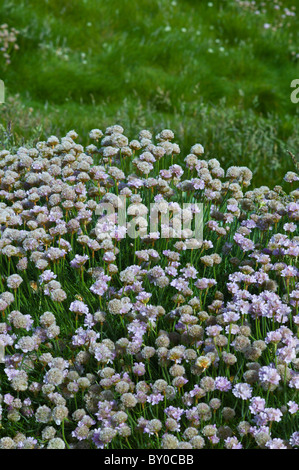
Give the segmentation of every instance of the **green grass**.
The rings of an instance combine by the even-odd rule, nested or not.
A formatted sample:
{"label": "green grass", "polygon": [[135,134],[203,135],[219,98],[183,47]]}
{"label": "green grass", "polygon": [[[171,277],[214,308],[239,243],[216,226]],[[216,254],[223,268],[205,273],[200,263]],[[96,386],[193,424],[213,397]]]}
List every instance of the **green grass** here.
{"label": "green grass", "polygon": [[[298,77],[298,62],[294,55],[298,41],[298,21],[292,17],[286,19],[290,26],[273,31],[264,29],[264,23],[277,24],[280,13],[275,12],[270,6],[267,13],[258,15],[240,8],[232,1],[214,1],[210,7],[208,1],[124,0],[69,0],[62,3],[58,0],[3,0],[0,6],[0,21],[21,30],[17,40],[21,50],[12,53],[12,63],[6,67],[0,55],[0,77],[5,81],[7,104],[2,106],[0,139],[2,148],[6,145],[17,145],[35,141],[52,133],[61,136],[74,127],[86,144],[89,129],[121,123],[132,138],[143,126],[158,131],[165,127],[171,127],[182,144],[182,150],[187,153],[192,142],[199,141],[207,148],[207,155],[218,158],[226,165],[241,164],[250,166],[256,174],[254,185],[281,183],[283,172],[293,168],[286,149],[296,153],[298,146],[298,107],[290,101],[291,80]],[[285,6],[292,7],[293,1],[283,1]]]}
{"label": "green grass", "polygon": [[[181,163],[193,144],[199,142],[205,146],[205,158],[216,157],[224,168],[233,165],[246,165],[254,172],[253,186],[281,184],[285,172],[294,169],[288,150],[298,156],[299,134],[298,107],[290,101],[290,82],[298,76],[298,19],[291,17],[284,21],[290,25],[273,31],[264,29],[264,23],[279,24],[281,13],[273,11],[271,0],[267,2],[267,12],[256,15],[239,7],[233,0],[215,0],[211,2],[197,0],[65,0],[2,0],[0,6],[0,21],[18,29],[19,50],[12,53],[11,64],[6,66],[0,50],[0,79],[5,81],[7,103],[0,105],[0,147],[15,150],[22,145],[30,146],[52,134],[60,137],[73,128],[79,133],[79,143],[88,144],[88,131],[117,123],[122,124],[129,138],[135,138],[143,127],[157,132],[164,128],[174,129],[182,150]],[[77,326],[74,317],[69,314],[69,303],[80,294],[93,314],[99,309],[98,300],[89,290],[93,281],[84,270],[83,279],[68,263],[75,253],[83,254],[83,247],[74,239],[72,253],[60,264],[50,266],[56,273],[69,298],[61,305],[44,295],[40,286],[35,293],[30,281],[38,282],[39,272],[30,259],[14,308],[20,308],[23,314],[31,314],[36,328],[43,312],[51,310],[55,313],[61,330],[61,338],[41,345],[37,355],[48,351],[73,362],[75,351],[69,344]],[[182,256],[183,264],[189,261],[188,254],[202,275],[219,279],[218,289],[225,289],[225,301],[230,299],[224,284],[236,269],[229,259],[238,256],[241,262],[248,263],[247,257],[235,244],[218,267],[204,270],[199,261],[199,254],[192,257],[189,251]],[[10,421],[5,415],[0,435],[14,435],[18,432],[37,436],[40,445],[43,426],[26,417],[18,422]],[[116,340],[127,334],[125,326],[129,320],[125,318],[120,321],[108,313],[108,321],[94,328],[104,338]],[[160,443],[154,436],[148,439],[134,432],[129,442],[116,440],[109,448],[158,448]],[[285,382],[267,397],[267,406],[277,407],[297,398]],[[173,306],[171,287],[157,292],[146,279],[145,288],[153,294],[151,301],[154,305],[163,304],[169,314]],[[223,364],[211,374],[231,376],[235,382],[242,381],[246,360],[237,352],[238,363],[229,370]],[[135,428],[138,416],[165,419],[162,403],[155,411],[148,405],[129,413],[128,423]],[[273,437],[289,437],[298,425],[298,418],[285,414],[282,423],[274,426]],[[240,415],[249,420],[248,406],[228,395],[222,403],[235,409],[237,415],[230,424],[235,433]],[[152,382],[163,376],[169,384],[172,380],[166,367],[160,367],[155,357],[147,365],[146,379]],[[135,261],[131,240],[120,241],[119,272]],[[146,344],[154,347],[158,329],[171,331],[176,324],[168,317],[159,319],[159,326],[147,333]],[[263,317],[261,325],[252,322],[252,340],[262,339],[272,325]],[[2,255],[0,283],[10,274],[16,271],[16,260],[8,261]],[[266,247],[273,232],[255,229],[252,240],[258,245]],[[127,354],[115,362],[116,372],[131,371],[133,356]],[[225,241],[231,241],[237,227],[233,226],[228,239],[217,239],[216,233],[205,233],[205,239],[210,237],[220,254]],[[86,405],[82,395],[68,401],[70,413]],[[263,366],[275,361],[275,349],[268,347],[260,361]],[[45,370],[38,365],[30,373],[30,379],[42,382]],[[199,380],[190,373],[191,365],[186,364],[190,390]],[[203,299],[204,309],[213,302],[216,287]],[[6,376],[1,375],[1,393],[11,389]],[[94,373],[99,366],[92,357],[85,371]],[[282,297],[288,295],[283,280],[279,279],[278,291]],[[67,440],[74,427],[71,420],[65,423]],[[244,448],[256,447],[254,441],[244,437]],[[43,394],[33,397],[35,407],[44,402]],[[217,424],[223,424],[222,407],[215,415]],[[279,233],[287,219],[286,215],[274,229]],[[161,239],[158,244],[160,254],[168,245]],[[96,254],[93,265],[101,265],[102,257]],[[255,384],[255,394],[263,396],[263,391]],[[284,0],[283,4],[291,8],[295,1]],[[116,289],[122,286],[117,277],[113,281]],[[139,239],[135,242],[137,250],[143,248]],[[190,424],[184,417],[182,429]],[[79,317],[79,326],[83,326],[83,318]],[[165,268],[166,258],[159,262]],[[62,430],[59,426],[57,435],[62,436]],[[108,303],[104,300],[104,311]]]}

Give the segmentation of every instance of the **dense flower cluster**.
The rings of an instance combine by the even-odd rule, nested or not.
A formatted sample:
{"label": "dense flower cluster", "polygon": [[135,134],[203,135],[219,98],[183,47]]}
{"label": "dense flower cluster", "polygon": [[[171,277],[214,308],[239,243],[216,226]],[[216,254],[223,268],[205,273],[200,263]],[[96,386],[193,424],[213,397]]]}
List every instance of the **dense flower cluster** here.
{"label": "dense flower cluster", "polygon": [[[298,414],[299,362],[298,356],[299,294],[298,271],[299,239],[297,228],[299,209],[298,175],[290,172],[285,178],[292,187],[287,195],[280,186],[249,189],[253,173],[246,167],[229,167],[226,172],[216,159],[205,160],[203,145],[195,144],[185,158],[181,156],[172,131],[165,129],[154,138],[149,130],[142,130],[136,140],[129,141],[120,125],[114,125],[103,131],[94,128],[89,134],[94,143],[85,148],[76,142],[78,135],[72,130],[61,140],[54,136],[32,148],[20,147],[15,153],[0,151],[0,250],[1,254],[0,301],[0,344],[4,352],[1,365],[0,428],[0,448],[153,448],[176,449],[227,448],[290,448],[299,446]],[[162,222],[161,231],[150,232],[144,221],[151,203],[161,215],[169,208],[184,219],[193,218],[198,202],[204,206],[203,239],[194,238],[191,230],[182,230],[179,237],[173,216],[167,229]],[[119,224],[118,212],[125,197],[129,222],[126,227]],[[97,213],[102,203],[110,203],[117,210],[110,218]],[[140,232],[135,240],[129,236],[133,215],[139,224]]]}
{"label": "dense flower cluster", "polygon": [[1,25],[0,26],[0,51],[4,59],[6,64],[9,65],[11,61],[11,53],[13,50],[17,50],[19,49],[19,45],[17,43],[17,36],[20,32],[14,28],[9,28],[8,24],[3,24]]}

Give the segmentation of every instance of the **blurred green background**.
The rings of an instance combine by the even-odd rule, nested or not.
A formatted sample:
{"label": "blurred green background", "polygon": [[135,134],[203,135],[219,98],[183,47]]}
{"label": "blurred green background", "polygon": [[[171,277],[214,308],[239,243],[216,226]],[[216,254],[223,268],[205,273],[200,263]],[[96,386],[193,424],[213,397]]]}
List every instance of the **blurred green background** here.
{"label": "blurred green background", "polygon": [[60,137],[73,128],[80,134],[80,143],[87,144],[89,130],[96,127],[103,129],[108,125],[121,124],[129,138],[135,138],[143,127],[157,132],[164,128],[172,128],[184,154],[188,153],[193,142],[201,142],[206,149],[206,156],[218,158],[226,169],[231,164],[247,165],[254,171],[254,186],[280,184],[285,171],[295,170],[286,149],[298,154],[299,135],[298,106],[290,101],[290,82],[299,76],[298,63],[299,59],[298,20],[295,0],[255,2],[251,7],[245,5],[252,2],[181,0],[2,0],[0,6],[0,23],[18,29],[17,40],[18,50],[9,50],[10,60],[8,65],[0,50],[0,77],[6,85],[6,103],[0,106],[0,148],[30,145],[53,134]]}

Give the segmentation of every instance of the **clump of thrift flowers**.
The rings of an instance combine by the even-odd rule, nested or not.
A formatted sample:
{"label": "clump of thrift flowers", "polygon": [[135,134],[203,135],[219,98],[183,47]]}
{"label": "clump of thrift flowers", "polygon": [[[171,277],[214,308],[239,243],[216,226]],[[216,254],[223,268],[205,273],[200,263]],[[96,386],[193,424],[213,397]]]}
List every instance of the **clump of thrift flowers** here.
{"label": "clump of thrift flowers", "polygon": [[[89,132],[90,143],[86,148],[77,143],[78,135],[73,129],[63,138],[52,136],[32,147],[0,151],[0,343],[2,354],[0,409],[0,449],[38,448],[57,449],[97,448],[226,449],[298,449],[299,329],[298,233],[299,205],[298,174],[288,172],[283,182],[291,187],[286,193],[280,186],[249,189],[253,173],[246,167],[222,168],[217,159],[205,159],[202,144],[193,145],[188,155],[183,157],[172,130],[166,128],[154,137],[149,130],[141,130],[136,139],[130,141],[119,124],[103,130],[96,128]],[[176,219],[191,220],[198,209],[198,204],[203,204],[203,238],[197,239],[190,228],[180,230]],[[150,203],[159,215],[159,223],[154,231],[148,221]],[[109,216],[100,211],[104,202],[116,209]],[[127,225],[119,224],[124,203],[127,211]],[[164,217],[169,207],[172,215],[167,226]],[[136,238],[130,236],[134,227],[140,230]]]}

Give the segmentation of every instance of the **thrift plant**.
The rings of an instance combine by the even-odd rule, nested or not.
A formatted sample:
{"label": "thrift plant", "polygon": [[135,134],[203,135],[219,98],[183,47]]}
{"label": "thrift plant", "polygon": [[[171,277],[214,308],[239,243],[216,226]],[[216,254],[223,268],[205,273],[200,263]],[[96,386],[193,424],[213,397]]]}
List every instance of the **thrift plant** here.
{"label": "thrift plant", "polygon": [[[14,151],[0,151],[0,312],[0,394],[1,412],[0,449],[34,448],[183,449],[221,448],[230,449],[291,449],[299,446],[298,410],[299,366],[298,350],[299,302],[298,264],[299,238],[297,224],[299,217],[298,174],[289,170],[285,177],[290,189],[287,193],[279,186],[250,189],[252,174],[250,168],[234,166],[224,169],[216,159],[205,159],[203,146],[197,143],[183,156],[171,130],[164,129],[154,138],[149,130],[141,130],[136,140],[129,141],[119,124],[105,130],[93,129],[90,133],[90,144],[86,147],[76,143],[77,133],[73,130],[61,139],[52,136],[30,148],[23,146]],[[193,219],[202,206],[202,238],[194,237],[192,228],[179,230],[176,224],[179,215],[184,221]],[[158,212],[158,229],[154,232],[147,223],[150,206]],[[126,224],[120,223],[120,215],[125,202],[127,217]],[[103,204],[116,210],[110,216],[102,211]],[[134,227],[138,229],[138,237],[129,236]],[[169,207],[169,225],[163,219]]]}

